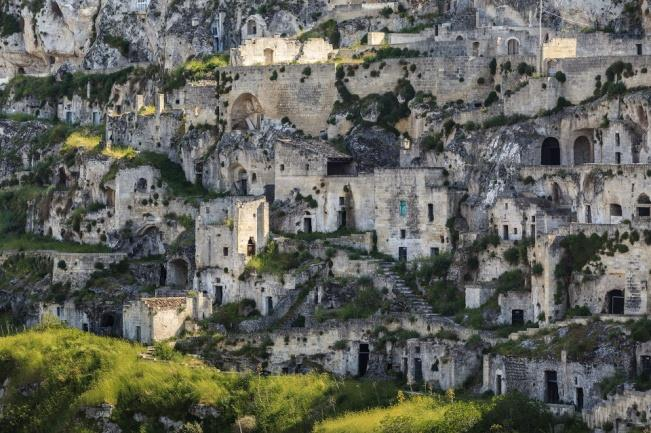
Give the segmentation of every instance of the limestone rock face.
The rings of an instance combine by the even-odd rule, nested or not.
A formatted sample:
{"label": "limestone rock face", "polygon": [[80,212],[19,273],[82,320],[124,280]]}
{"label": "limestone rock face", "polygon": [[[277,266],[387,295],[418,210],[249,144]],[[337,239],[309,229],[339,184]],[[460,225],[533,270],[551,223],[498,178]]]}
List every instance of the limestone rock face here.
{"label": "limestone rock face", "polygon": [[288,36],[292,36],[299,32],[300,28],[299,23],[296,17],[292,14],[286,11],[280,10],[274,14],[269,25],[269,29],[272,34],[275,34]]}
{"label": "limestone rock face", "polygon": [[396,135],[378,126],[368,127],[361,125],[354,128],[346,138],[345,143],[348,150],[356,161],[358,162],[358,166],[361,171],[372,171],[373,168],[382,168],[397,167],[399,160],[399,147]]}
{"label": "limestone rock face", "polygon": [[39,73],[52,72],[61,65],[67,63],[78,65],[92,42],[93,36],[94,19],[99,12],[100,0],[59,0],[48,2],[39,12],[26,7],[21,8],[22,2],[14,0],[9,5],[8,11],[15,19],[23,21],[22,32],[11,34],[0,39],[0,78],[13,76],[16,72]]}

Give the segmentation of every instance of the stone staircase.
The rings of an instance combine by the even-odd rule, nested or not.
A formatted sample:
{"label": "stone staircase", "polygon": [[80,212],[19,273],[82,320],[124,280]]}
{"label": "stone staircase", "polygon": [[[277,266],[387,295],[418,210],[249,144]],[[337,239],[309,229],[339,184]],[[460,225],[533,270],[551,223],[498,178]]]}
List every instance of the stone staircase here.
{"label": "stone staircase", "polygon": [[424,300],[420,294],[415,293],[393,269],[395,264],[391,262],[384,262],[379,265],[379,270],[386,278],[390,285],[392,292],[405,302],[409,312],[413,313],[425,319],[430,319],[435,317],[439,317],[439,315],[433,312],[432,307]]}

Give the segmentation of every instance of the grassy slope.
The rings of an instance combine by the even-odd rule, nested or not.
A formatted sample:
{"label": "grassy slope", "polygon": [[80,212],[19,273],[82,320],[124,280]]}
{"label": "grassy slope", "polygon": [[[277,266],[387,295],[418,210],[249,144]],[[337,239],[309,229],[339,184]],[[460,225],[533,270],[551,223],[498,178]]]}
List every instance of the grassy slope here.
{"label": "grassy slope", "polygon": [[[315,421],[325,415],[336,415],[347,410],[359,410],[380,404],[388,404],[397,391],[391,383],[379,386],[370,382],[339,381],[327,375],[318,374],[264,377],[254,375],[222,373],[191,358],[178,357],[168,362],[149,361],[139,358],[142,347],[125,341],[97,336],[75,330],[55,327],[44,330],[36,330],[0,339],[0,384],[10,377],[8,392],[3,401],[5,407],[0,419],[0,432],[87,432],[88,422],[78,416],[79,409],[88,406],[96,406],[104,402],[114,405],[113,419],[126,432],[144,431],[149,432],[160,431],[161,426],[155,422],[160,416],[189,421],[188,408],[197,402],[215,406],[223,414],[218,421],[203,426],[206,433],[227,431],[238,416],[255,415],[260,432],[308,432]],[[142,430],[132,418],[137,413],[144,414],[151,420]],[[24,396],[21,390],[36,390]],[[334,400],[336,409],[330,405]]]}
{"label": "grassy slope", "polygon": [[[195,359],[174,355],[170,361],[153,361],[140,358],[143,347],[121,340],[96,336],[76,330],[49,326],[0,339],[0,385],[9,379],[0,416],[0,432],[91,433],[98,428],[80,415],[80,409],[107,402],[115,407],[111,418],[126,432],[162,432],[158,419],[163,416],[182,421],[193,421],[187,410],[195,403],[204,403],[216,407],[221,415],[217,420],[203,421],[203,433],[219,433],[232,431],[234,420],[254,416],[260,433],[288,433],[292,432],[339,433],[349,432],[398,433],[434,432],[441,433],[484,433],[490,431],[543,433],[551,430],[551,416],[540,403],[532,402],[518,395],[471,401],[454,400],[453,394],[446,397],[434,395],[406,398],[400,393],[395,405],[396,387],[389,382],[338,380],[324,374],[290,375],[264,377],[251,374],[225,373],[204,365]],[[567,426],[566,433],[585,432],[580,426]],[[134,414],[144,415],[147,419],[142,425],[134,421]],[[502,427],[494,431],[496,423]]]}

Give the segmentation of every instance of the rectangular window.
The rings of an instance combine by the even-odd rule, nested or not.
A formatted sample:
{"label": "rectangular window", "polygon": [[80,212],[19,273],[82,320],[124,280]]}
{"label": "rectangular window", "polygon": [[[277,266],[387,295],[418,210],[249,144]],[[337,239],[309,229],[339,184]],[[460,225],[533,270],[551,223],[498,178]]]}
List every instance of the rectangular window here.
{"label": "rectangular window", "polygon": [[280,164],[280,170],[281,172],[285,170],[285,168],[284,164]]}
{"label": "rectangular window", "polygon": [[339,197],[339,205],[341,206],[345,206],[345,197]]}
{"label": "rectangular window", "polygon": [[637,55],[642,55],[643,53],[643,49],[642,44],[636,44],[637,51]]}
{"label": "rectangular window", "polygon": [[399,247],[398,255],[400,261],[406,261],[407,259],[407,248],[405,247]]}
{"label": "rectangular window", "polygon": [[514,234],[517,235],[518,233],[518,229],[516,228],[518,227],[514,228]]}
{"label": "rectangular window", "polygon": [[620,135],[619,133],[615,133],[615,140],[616,146],[620,146]]}
{"label": "rectangular window", "polygon": [[401,229],[400,232],[400,237],[401,239],[405,239],[406,237],[406,231],[405,229]]}
{"label": "rectangular window", "polygon": [[435,247],[431,247],[430,250],[430,255],[431,257],[438,256],[440,251],[439,248]]}
{"label": "rectangular window", "polygon": [[621,164],[621,154],[620,152],[616,152],[615,157],[616,155],[616,164]]}
{"label": "rectangular window", "polygon": [[403,217],[407,215],[407,202],[401,199],[399,207],[400,216],[404,216]]}
{"label": "rectangular window", "polygon": [[433,222],[434,220],[434,209],[433,204],[428,204],[428,218],[429,222]]}
{"label": "rectangular window", "polygon": [[509,229],[508,225],[503,225],[503,240],[509,240]]}
{"label": "rectangular window", "polygon": [[224,256],[228,256],[228,247],[224,247],[223,250],[223,254]]}

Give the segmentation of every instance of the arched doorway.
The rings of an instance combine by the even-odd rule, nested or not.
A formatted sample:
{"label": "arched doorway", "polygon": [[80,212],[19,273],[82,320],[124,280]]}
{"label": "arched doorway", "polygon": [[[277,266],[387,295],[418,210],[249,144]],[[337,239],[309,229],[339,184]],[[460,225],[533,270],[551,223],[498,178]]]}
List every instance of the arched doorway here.
{"label": "arched doorway", "polygon": [[238,192],[242,195],[247,195],[248,193],[248,176],[247,171],[243,168],[241,168],[238,173],[237,179],[237,186]]}
{"label": "arched doorway", "polygon": [[624,314],[624,291],[616,289],[608,292],[606,296],[606,310],[608,314]]}
{"label": "arched doorway", "polygon": [[518,55],[519,53],[519,41],[516,39],[509,39],[507,43],[507,49],[508,55]]}
{"label": "arched doorway", "polygon": [[187,287],[188,281],[189,268],[188,264],[185,260],[181,259],[176,259],[169,262],[168,266],[167,275],[167,279],[168,285],[177,287],[181,289],[185,289]]}
{"label": "arched doorway", "polygon": [[272,65],[274,62],[274,53],[273,49],[269,48],[265,48],[267,49],[264,49],[264,53],[265,65]]}
{"label": "arched doorway", "polygon": [[559,142],[556,138],[552,137],[547,137],[543,142],[541,148],[541,165],[560,165],[560,146]]}
{"label": "arched doorway", "polygon": [[560,203],[562,199],[562,194],[560,186],[555,182],[553,182],[551,186],[552,194],[552,202],[555,204],[560,204]]}
{"label": "arched doorway", "polygon": [[478,57],[479,56],[480,44],[479,42],[473,42],[472,47],[472,55],[476,57]]}
{"label": "arched doorway", "polygon": [[258,99],[253,95],[249,93],[244,93],[237,97],[233,104],[231,111],[231,130],[252,130],[260,127],[260,123],[263,117],[263,109]]}
{"label": "arched doorway", "polygon": [[591,163],[594,161],[592,151],[592,146],[590,140],[585,136],[579,136],[574,143],[574,164],[577,165]]}

